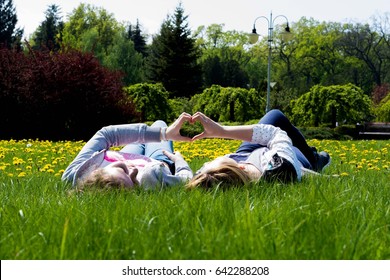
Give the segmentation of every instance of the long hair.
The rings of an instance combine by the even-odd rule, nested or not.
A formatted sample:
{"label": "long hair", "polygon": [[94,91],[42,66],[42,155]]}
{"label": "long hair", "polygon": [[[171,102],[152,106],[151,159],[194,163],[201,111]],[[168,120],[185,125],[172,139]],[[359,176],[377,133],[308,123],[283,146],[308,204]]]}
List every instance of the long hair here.
{"label": "long hair", "polygon": [[88,189],[99,189],[103,190],[114,189],[118,189],[123,188],[123,185],[119,182],[115,180],[116,179],[111,176],[109,176],[103,168],[98,168],[89,174],[84,178],[83,179],[78,181],[76,187],[79,191],[82,191]]}
{"label": "long hair", "polygon": [[209,189],[213,187],[218,185],[223,188],[242,185],[249,183],[251,180],[250,176],[243,170],[239,166],[235,164],[226,163],[221,166],[213,168],[207,171],[208,172],[202,171],[193,177],[186,185],[187,189],[192,189],[198,187]]}

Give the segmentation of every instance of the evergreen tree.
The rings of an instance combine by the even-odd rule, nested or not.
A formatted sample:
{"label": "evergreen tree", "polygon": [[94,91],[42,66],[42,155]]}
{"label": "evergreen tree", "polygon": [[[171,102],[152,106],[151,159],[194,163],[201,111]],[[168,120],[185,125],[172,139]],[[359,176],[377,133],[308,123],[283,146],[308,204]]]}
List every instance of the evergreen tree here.
{"label": "evergreen tree", "polygon": [[15,8],[12,0],[0,0],[0,47],[3,46],[10,48],[14,47],[19,48],[21,47],[21,41],[23,34],[23,29],[16,29],[17,19]]}
{"label": "evergreen tree", "polygon": [[173,16],[168,16],[161,26],[160,34],[154,37],[150,48],[150,52],[146,61],[147,77],[151,82],[161,82],[168,91],[175,97],[190,97],[199,91],[201,79],[201,69],[197,62],[200,54],[195,44],[195,39],[191,37],[191,32],[186,21],[188,17],[184,15],[184,10],[180,4],[176,9]]}
{"label": "evergreen tree", "polygon": [[45,13],[46,17],[44,21],[40,25],[35,33],[33,37],[34,44],[34,49],[40,49],[44,48],[53,51],[59,51],[60,47],[62,32],[64,25],[63,21],[61,19],[59,6],[52,4],[54,5],[50,5]]}
{"label": "evergreen tree", "polygon": [[127,38],[133,41],[135,50],[140,53],[141,53],[144,58],[145,56],[146,58],[147,54],[146,37],[141,34],[141,30],[140,25],[138,19],[137,22],[135,26],[134,27],[130,24],[128,27],[127,36]]}

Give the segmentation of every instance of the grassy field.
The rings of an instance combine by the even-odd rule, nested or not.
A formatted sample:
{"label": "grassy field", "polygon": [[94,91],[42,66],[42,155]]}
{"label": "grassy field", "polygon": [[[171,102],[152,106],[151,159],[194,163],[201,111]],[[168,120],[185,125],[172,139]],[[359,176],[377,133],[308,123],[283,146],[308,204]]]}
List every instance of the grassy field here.
{"label": "grassy field", "polygon": [[[215,190],[208,192],[199,190],[187,191],[181,186],[155,191],[114,191],[102,193],[89,192],[81,194],[69,192],[70,187],[59,180],[62,172],[82,147],[83,142],[55,142],[32,140],[18,141],[0,141],[0,259],[191,259],[349,259],[390,259],[390,141],[327,141],[310,140],[310,144],[330,152],[333,162],[324,174],[338,174],[338,177],[317,176],[305,178],[302,182],[292,185],[259,185],[233,189],[227,191]],[[175,148],[181,151],[193,169],[200,167],[205,161],[234,150],[240,142],[221,140],[203,140],[193,143],[176,143]]]}

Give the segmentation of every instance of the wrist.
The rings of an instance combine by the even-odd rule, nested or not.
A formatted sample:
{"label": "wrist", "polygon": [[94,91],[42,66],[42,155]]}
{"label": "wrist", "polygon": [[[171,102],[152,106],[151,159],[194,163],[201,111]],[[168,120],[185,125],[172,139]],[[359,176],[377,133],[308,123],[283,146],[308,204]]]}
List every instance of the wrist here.
{"label": "wrist", "polygon": [[166,130],[167,132],[167,127],[162,127],[160,131],[160,140],[163,141],[167,141],[167,135]]}

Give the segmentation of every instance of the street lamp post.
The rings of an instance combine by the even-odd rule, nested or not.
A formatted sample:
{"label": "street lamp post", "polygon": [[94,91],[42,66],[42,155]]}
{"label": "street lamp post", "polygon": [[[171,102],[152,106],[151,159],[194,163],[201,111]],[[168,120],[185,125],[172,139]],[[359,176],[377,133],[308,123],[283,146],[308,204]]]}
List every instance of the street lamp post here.
{"label": "street lamp post", "polygon": [[257,17],[254,22],[252,32],[249,36],[249,41],[252,45],[258,41],[259,35],[257,34],[255,25],[257,20],[261,18],[265,19],[268,23],[268,56],[267,79],[267,89],[266,110],[266,114],[270,109],[270,101],[271,81],[271,67],[272,53],[273,31],[274,27],[274,23],[277,18],[283,17],[287,22],[284,33],[283,31],[282,34],[282,38],[286,40],[288,40],[292,34],[291,34],[287,17],[283,15],[280,15],[276,16],[273,20],[272,15],[272,11],[269,18],[262,16]]}

